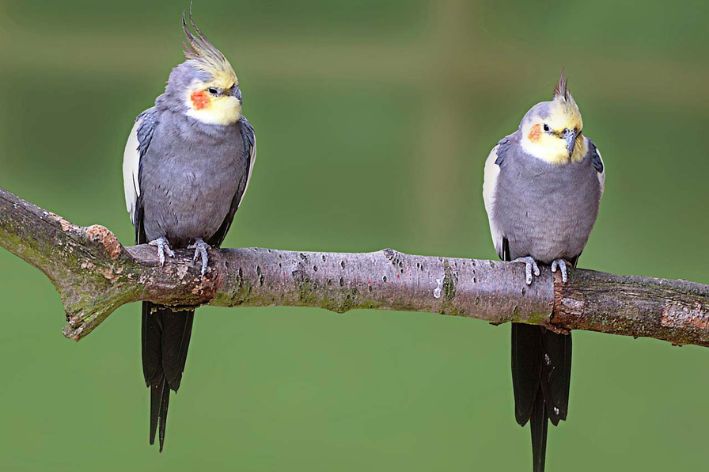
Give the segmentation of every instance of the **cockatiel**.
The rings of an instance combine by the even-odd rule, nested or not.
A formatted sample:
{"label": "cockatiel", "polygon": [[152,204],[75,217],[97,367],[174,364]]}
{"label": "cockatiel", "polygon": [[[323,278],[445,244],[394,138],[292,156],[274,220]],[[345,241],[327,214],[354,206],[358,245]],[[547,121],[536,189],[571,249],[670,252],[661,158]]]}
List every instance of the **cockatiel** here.
{"label": "cockatiel", "polygon": [[[574,266],[585,246],[597,216],[605,179],[603,160],[596,146],[584,135],[581,115],[562,74],[556,86],[552,100],[534,105],[525,115],[516,131],[499,141],[487,158],[484,174],[483,195],[494,245],[500,259],[525,263],[526,283],[531,284],[540,273],[537,263],[550,264],[552,272],[560,269],[563,283],[567,281],[567,265]],[[539,326],[514,323],[512,327],[512,372],[516,421],[523,426],[530,421],[533,455],[533,471],[544,471],[548,419],[554,424],[566,419],[569,395],[571,362],[571,335],[555,333]]]}
{"label": "cockatiel", "polygon": [[[136,242],[156,245],[161,265],[165,263],[165,256],[174,257],[172,249],[188,247],[195,249],[194,258],[201,261],[202,276],[208,271],[208,248],[221,246],[247,188],[256,157],[254,129],[242,114],[242,97],[237,76],[225,56],[210,43],[193,21],[190,13],[187,21],[183,15],[182,24],[186,40],[184,53],[186,60],[171,71],[164,93],[157,98],[154,105],[138,116],[128,139],[123,160],[124,189],[127,208],[135,228]],[[142,312],[142,359],[145,381],[150,390],[150,444],[154,444],[155,434],[159,428],[160,452],[164,445],[170,390],[178,390],[184,368],[193,324],[194,308],[160,307],[144,301]]]}

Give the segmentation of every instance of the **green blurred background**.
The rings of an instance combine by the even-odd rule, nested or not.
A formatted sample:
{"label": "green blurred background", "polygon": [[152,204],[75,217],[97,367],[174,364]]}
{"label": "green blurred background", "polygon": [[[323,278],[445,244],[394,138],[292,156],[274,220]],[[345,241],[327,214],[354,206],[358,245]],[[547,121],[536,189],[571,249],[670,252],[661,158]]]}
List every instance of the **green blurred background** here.
{"label": "green blurred background", "polygon": [[[418,254],[494,258],[481,197],[483,161],[498,138],[512,131],[531,104],[548,98],[562,66],[585,116],[585,131],[601,147],[607,168],[607,188],[598,222],[580,265],[616,273],[653,275],[709,283],[709,158],[706,140],[709,121],[709,8],[706,2],[552,1],[371,0],[345,1],[195,1],[194,14],[200,25],[236,66],[244,92],[246,113],[258,132],[259,156],[251,187],[225,245],[360,252],[389,247]],[[79,345],[62,338],[63,308],[44,275],[4,251],[0,251],[0,471],[240,470],[245,471],[418,471],[529,470],[529,433],[514,422],[509,367],[509,329],[466,319],[425,314],[360,311],[339,315],[316,309],[200,309],[182,389],[171,403],[166,452],[148,447],[148,400],[139,360],[139,306],[125,306]],[[124,208],[120,168],[124,143],[135,116],[159,95],[171,67],[181,61],[179,17],[187,2],[4,1],[0,6],[0,186],[82,225],[101,223],[114,230],[125,244],[132,243],[132,228]],[[705,470],[709,461],[709,350],[693,347],[675,348],[664,342],[576,332],[570,420],[549,434],[548,470]]]}

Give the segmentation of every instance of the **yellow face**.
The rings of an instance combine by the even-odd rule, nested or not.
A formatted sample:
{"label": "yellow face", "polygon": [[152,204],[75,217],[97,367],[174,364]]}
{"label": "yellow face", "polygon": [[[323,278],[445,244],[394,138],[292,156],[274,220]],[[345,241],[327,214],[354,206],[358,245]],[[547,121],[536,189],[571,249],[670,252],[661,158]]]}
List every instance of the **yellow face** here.
{"label": "yellow face", "polygon": [[241,116],[241,103],[238,92],[238,84],[235,77],[229,77],[225,74],[216,76],[212,81],[206,83],[195,79],[186,90],[185,103],[188,109],[186,114],[206,124],[227,126],[236,123]]}
{"label": "yellow face", "polygon": [[549,102],[548,115],[544,119],[539,115],[533,116],[523,123],[521,145],[527,153],[552,164],[561,164],[581,161],[586,154],[587,150],[586,138],[582,135],[583,123],[579,109],[572,98],[567,100],[557,96],[553,101]]}

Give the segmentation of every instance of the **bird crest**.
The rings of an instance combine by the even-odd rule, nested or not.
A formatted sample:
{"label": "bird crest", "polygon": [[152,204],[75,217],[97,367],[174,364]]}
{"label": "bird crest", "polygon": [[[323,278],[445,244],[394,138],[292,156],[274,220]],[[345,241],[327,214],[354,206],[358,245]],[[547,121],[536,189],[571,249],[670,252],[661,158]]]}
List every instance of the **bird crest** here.
{"label": "bird crest", "polygon": [[237,77],[230,63],[225,57],[206,37],[193,20],[190,7],[189,12],[183,13],[182,20],[182,25],[186,40],[183,46],[185,57],[194,67],[211,75],[214,82],[226,89],[238,82]]}
{"label": "bird crest", "polygon": [[553,97],[556,101],[556,99],[560,99],[566,101],[572,100],[573,99],[568,88],[568,81],[562,69],[560,77],[554,89],[554,93]]}
{"label": "bird crest", "polygon": [[581,113],[568,87],[568,81],[562,69],[560,77],[554,89],[554,94],[551,108],[553,114],[563,116],[565,117],[565,121],[569,123],[569,126],[576,126],[580,128],[582,125]]}

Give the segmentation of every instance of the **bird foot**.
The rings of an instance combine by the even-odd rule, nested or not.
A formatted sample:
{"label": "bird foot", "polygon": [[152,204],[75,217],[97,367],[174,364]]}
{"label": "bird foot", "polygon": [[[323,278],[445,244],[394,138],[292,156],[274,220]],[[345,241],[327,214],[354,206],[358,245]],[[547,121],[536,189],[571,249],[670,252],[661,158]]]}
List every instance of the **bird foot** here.
{"label": "bird foot", "polygon": [[208,249],[210,249],[209,245],[201,239],[197,239],[193,245],[188,246],[188,250],[194,248],[195,252],[193,257],[193,261],[197,261],[199,257],[201,260],[201,275],[204,276],[207,271],[209,258],[208,255]]}
{"label": "bird foot", "polygon": [[169,257],[174,258],[175,254],[170,247],[168,241],[165,237],[161,237],[148,243],[149,245],[157,247],[159,260],[161,267],[164,266],[165,260],[166,253]]}
{"label": "bird foot", "polygon": [[551,268],[551,272],[557,272],[557,269],[560,270],[562,278],[562,282],[565,283],[568,281],[568,277],[567,262],[563,259],[557,259],[552,261]]}
{"label": "bird foot", "polygon": [[540,276],[540,270],[535,260],[529,256],[524,257],[520,257],[513,260],[512,262],[521,262],[525,264],[525,280],[527,285],[531,285],[533,280],[533,276]]}

